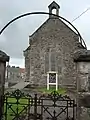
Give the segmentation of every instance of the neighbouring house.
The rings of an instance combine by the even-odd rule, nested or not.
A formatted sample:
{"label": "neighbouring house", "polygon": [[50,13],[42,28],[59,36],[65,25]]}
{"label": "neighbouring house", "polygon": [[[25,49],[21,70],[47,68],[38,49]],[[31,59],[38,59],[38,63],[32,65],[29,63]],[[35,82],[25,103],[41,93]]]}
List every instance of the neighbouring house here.
{"label": "neighbouring house", "polygon": [[[53,75],[57,74],[58,84],[60,86],[73,89],[77,91],[77,94],[74,94],[75,98],[76,100],[76,97],[78,102],[79,100],[79,98],[82,92],[83,95],[83,91],[85,94],[90,91],[90,51],[88,50],[87,49],[86,45],[83,39],[80,39],[77,33],[62,20],[57,16],[51,15],[52,12],[55,8],[56,12],[56,15],[59,15],[59,10],[60,6],[55,2],[53,2],[48,6],[49,10],[49,14],[50,13],[49,17],[33,34],[29,36],[29,44],[28,48],[24,51],[25,63],[26,81],[29,81],[31,86],[46,86],[47,84],[47,75],[53,73]],[[82,106],[86,107],[84,105],[79,106],[79,102],[78,105],[78,112],[79,120],[80,120],[81,117],[81,120],[87,119],[85,118],[85,114],[87,117],[87,109],[85,108],[84,110]],[[54,81],[55,79],[55,77],[48,77]],[[84,113],[82,112],[85,111]]]}
{"label": "neighbouring house", "polygon": [[12,67],[8,65],[6,69],[6,82],[8,82],[8,86],[11,86],[17,84],[18,82],[25,81],[25,68],[23,68],[12,66]]}

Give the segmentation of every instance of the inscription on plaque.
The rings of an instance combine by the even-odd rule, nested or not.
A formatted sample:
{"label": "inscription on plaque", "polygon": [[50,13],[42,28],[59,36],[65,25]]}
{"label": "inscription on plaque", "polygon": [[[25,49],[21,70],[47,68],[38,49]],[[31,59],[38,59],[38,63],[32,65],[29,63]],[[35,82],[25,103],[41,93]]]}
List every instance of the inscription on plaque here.
{"label": "inscription on plaque", "polygon": [[49,83],[56,83],[56,73],[49,73]]}

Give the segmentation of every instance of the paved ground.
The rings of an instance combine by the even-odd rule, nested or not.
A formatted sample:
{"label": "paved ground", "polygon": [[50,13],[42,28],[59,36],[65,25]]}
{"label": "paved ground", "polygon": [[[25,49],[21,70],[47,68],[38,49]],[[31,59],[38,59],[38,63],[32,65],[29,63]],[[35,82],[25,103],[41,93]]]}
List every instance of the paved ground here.
{"label": "paved ground", "polygon": [[11,87],[11,88],[15,89],[19,89],[20,90],[24,88],[29,84],[31,83],[27,82],[22,81]]}

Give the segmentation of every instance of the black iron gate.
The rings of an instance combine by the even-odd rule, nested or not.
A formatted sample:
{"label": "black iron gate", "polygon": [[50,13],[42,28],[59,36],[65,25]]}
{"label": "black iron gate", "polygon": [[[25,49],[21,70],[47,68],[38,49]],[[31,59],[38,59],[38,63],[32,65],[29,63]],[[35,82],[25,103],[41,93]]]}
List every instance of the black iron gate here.
{"label": "black iron gate", "polygon": [[23,93],[19,90],[13,91],[15,92],[5,94],[4,108],[4,112],[3,119],[6,120],[75,120],[76,108],[75,100],[70,99],[70,97],[66,95],[64,96],[55,91],[51,93],[52,94],[38,96],[37,94],[30,96],[32,95],[27,94],[27,95]]}

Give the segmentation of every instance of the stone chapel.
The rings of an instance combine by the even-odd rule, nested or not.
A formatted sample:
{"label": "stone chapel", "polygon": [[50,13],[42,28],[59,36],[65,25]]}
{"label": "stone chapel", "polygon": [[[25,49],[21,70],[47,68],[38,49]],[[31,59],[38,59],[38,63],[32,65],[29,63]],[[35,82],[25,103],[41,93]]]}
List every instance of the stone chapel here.
{"label": "stone chapel", "polygon": [[52,83],[55,79],[55,75],[57,75],[58,83],[59,86],[74,88],[75,88],[81,91],[89,89],[89,82],[90,60],[90,52],[88,49],[87,51],[86,45],[83,39],[80,40],[78,34],[66,24],[65,23],[65,22],[58,17],[59,15],[59,11],[60,7],[57,3],[53,1],[48,7],[49,9],[49,13],[52,13],[53,9],[56,9],[56,16],[50,14],[48,19],[31,35],[29,37],[29,44],[28,48],[24,51],[25,62],[26,76],[26,81],[30,81],[30,85],[41,86],[46,86],[47,84],[47,75],[51,75],[49,77]]}

